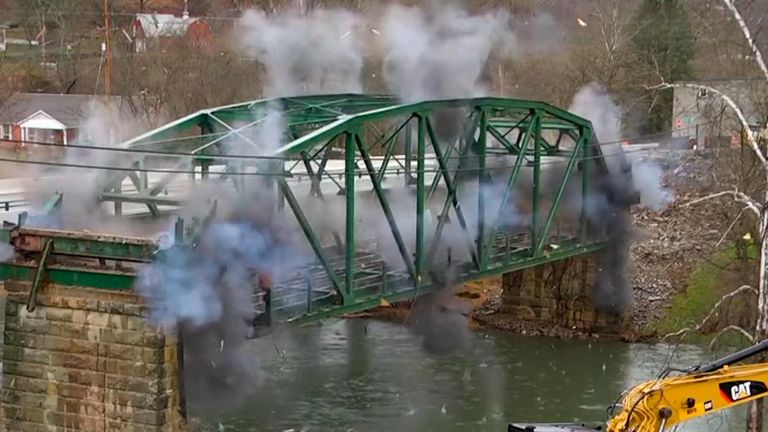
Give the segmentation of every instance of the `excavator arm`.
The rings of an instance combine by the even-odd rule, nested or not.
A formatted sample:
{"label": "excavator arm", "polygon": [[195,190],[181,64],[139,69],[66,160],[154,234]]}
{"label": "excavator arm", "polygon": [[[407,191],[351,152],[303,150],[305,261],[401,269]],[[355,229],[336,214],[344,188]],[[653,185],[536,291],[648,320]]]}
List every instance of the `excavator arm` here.
{"label": "excavator arm", "polygon": [[680,423],[768,396],[768,363],[736,366],[731,365],[768,350],[768,340],[714,362],[678,371],[679,375],[669,376],[665,373],[658,378],[635,386],[624,397],[620,405],[622,410],[604,426],[568,425],[530,425],[526,426],[510,425],[508,431],[545,432],[576,432],[589,431],[624,432],[663,432]]}
{"label": "excavator arm", "polygon": [[731,367],[727,366],[714,372],[684,375],[646,382],[632,389],[622,402],[622,411],[608,422],[607,432],[659,432],[683,422],[742,404],[768,395],[768,364],[762,364]]}

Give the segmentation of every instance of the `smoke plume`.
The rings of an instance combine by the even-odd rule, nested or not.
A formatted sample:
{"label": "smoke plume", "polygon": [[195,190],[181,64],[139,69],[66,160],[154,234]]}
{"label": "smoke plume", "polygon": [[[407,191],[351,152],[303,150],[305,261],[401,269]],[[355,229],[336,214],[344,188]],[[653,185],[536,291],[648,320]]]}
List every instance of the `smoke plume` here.
{"label": "smoke plume", "polygon": [[306,94],[362,92],[361,75],[363,64],[363,50],[358,33],[362,22],[357,14],[343,10],[329,10],[315,9],[305,16],[294,12],[271,15],[255,10],[247,10],[239,22],[240,43],[245,50],[265,65],[268,80],[265,93],[269,96],[290,96]]}
{"label": "smoke plume", "polygon": [[632,176],[635,186],[641,194],[641,205],[652,210],[662,210],[673,200],[674,194],[663,186],[662,169],[655,163],[645,160],[630,150],[626,154],[621,145],[623,112],[603,86],[593,82],[581,88],[575,96],[570,111],[591,121],[610,171],[615,173],[621,171],[623,164],[630,163],[632,167]]}
{"label": "smoke plume", "polygon": [[672,191],[663,186],[663,171],[659,165],[647,160],[643,160],[639,156],[631,157],[633,170],[632,172],[634,181],[636,186],[640,192],[641,206],[656,211],[664,210],[675,198]]}
{"label": "smoke plume", "polygon": [[13,247],[8,244],[4,243],[0,243],[0,262],[8,261],[14,257],[14,251]]}
{"label": "smoke plume", "polygon": [[[208,226],[197,226],[199,239],[169,242],[173,245],[161,251],[151,265],[141,271],[136,288],[150,306],[150,319],[159,326],[180,332],[184,348],[185,389],[191,405],[232,407],[254,391],[261,376],[257,357],[247,350],[246,341],[250,335],[257,312],[255,308],[257,293],[267,289],[261,283],[273,274],[283,274],[290,271],[290,266],[302,263],[302,256],[294,245],[285,221],[274,218],[275,196],[259,183],[263,178],[251,176],[246,178],[238,175],[209,180],[195,188],[179,214],[188,221],[196,217],[198,221],[215,211],[215,216]],[[286,126],[279,106],[269,106],[259,121],[221,142],[219,150],[225,155],[267,156],[282,144]],[[238,160],[229,163],[228,170],[239,172],[265,169],[265,160]]]}
{"label": "smoke plume", "polygon": [[140,273],[137,283],[137,289],[151,307],[150,319],[167,329],[176,329],[180,332],[184,347],[185,389],[191,404],[214,404],[223,408],[241,400],[253,391],[260,375],[257,357],[247,351],[246,343],[255,314],[254,297],[257,287],[254,280],[260,272],[276,272],[288,256],[286,247],[281,245],[273,227],[261,225],[250,221],[222,220],[214,223],[205,231],[197,247],[175,246],[160,252],[158,258]]}
{"label": "smoke plume", "polygon": [[383,76],[390,90],[405,101],[415,101],[433,99],[477,97],[486,94],[487,90],[480,81],[485,65],[495,50],[508,49],[517,44],[510,26],[510,15],[502,10],[474,16],[454,5],[433,5],[424,10],[418,8],[393,5],[385,14],[381,32],[384,50]]}
{"label": "smoke plume", "polygon": [[454,278],[453,274],[447,275],[443,272],[442,274],[434,274],[435,284],[438,288],[435,292],[420,298],[416,301],[407,325],[415,334],[421,338],[423,349],[430,354],[441,355],[447,355],[467,348],[469,341],[469,325],[470,307],[458,299],[454,294]]}
{"label": "smoke plume", "polygon": [[592,236],[608,239],[608,248],[600,257],[593,301],[598,308],[612,312],[622,312],[631,305],[632,292],[628,274],[629,248],[633,235],[629,208],[636,190],[639,195],[641,205],[654,210],[663,209],[671,199],[671,193],[665,189],[661,181],[661,169],[648,161],[643,161],[625,153],[620,141],[622,134],[622,111],[604,87],[596,83],[590,83],[578,91],[569,110],[591,121],[597,141],[600,145],[609,172],[592,180],[597,183],[587,198],[589,204],[587,210]]}

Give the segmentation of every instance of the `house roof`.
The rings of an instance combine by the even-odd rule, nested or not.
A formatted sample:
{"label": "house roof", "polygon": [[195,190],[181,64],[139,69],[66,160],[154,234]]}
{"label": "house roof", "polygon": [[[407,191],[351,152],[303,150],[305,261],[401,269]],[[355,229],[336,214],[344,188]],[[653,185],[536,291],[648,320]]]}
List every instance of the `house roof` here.
{"label": "house roof", "polygon": [[[88,95],[29,93],[16,93],[0,107],[0,124],[16,124],[40,111],[44,111],[45,113],[69,128],[79,127],[88,117],[94,104],[103,101],[103,97],[99,97]],[[121,97],[110,97],[109,104],[122,108]]]}
{"label": "house roof", "polygon": [[150,14],[137,14],[135,20],[139,22],[146,38],[167,37],[180,37],[185,35],[190,25],[198,21],[198,18],[184,17],[179,17],[169,14],[162,14],[152,13]]}

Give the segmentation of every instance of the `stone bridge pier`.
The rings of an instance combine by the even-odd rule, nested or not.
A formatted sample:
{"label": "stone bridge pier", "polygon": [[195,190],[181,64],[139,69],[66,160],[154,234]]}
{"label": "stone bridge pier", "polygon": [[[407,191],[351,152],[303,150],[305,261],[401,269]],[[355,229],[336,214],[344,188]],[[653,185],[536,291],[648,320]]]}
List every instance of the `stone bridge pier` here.
{"label": "stone bridge pier", "polygon": [[619,336],[625,328],[626,318],[619,314],[600,312],[594,306],[592,294],[597,268],[597,257],[593,254],[589,254],[552,262],[535,267],[506,273],[502,277],[502,297],[501,316],[522,329],[547,334],[559,335],[563,332],[573,332],[604,336]]}
{"label": "stone bridge pier", "polygon": [[179,351],[175,338],[164,334],[144,319],[145,310],[137,296],[127,291],[113,291],[48,284],[30,299],[31,282],[5,280],[0,283],[0,353],[2,364],[2,383],[0,403],[0,432],[99,432],[114,431],[137,432],[174,432],[183,430],[183,399],[179,390]]}

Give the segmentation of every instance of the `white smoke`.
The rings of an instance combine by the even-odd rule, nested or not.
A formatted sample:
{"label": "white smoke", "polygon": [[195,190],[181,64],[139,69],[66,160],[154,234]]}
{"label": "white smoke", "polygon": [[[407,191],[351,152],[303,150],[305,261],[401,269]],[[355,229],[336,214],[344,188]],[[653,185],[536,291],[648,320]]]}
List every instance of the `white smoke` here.
{"label": "white smoke", "polygon": [[14,251],[13,247],[8,244],[2,243],[0,243],[0,262],[2,262],[10,260],[14,257]]}
{"label": "white smoke", "polygon": [[306,94],[362,92],[361,75],[363,64],[363,50],[359,36],[362,19],[355,13],[343,10],[327,10],[317,9],[304,16],[294,12],[271,15],[255,10],[246,10],[239,22],[238,30],[240,45],[265,65],[268,81],[264,92],[269,96],[288,96]]}
{"label": "white smoke", "polygon": [[612,173],[618,173],[621,169],[622,160],[628,160],[632,167],[632,176],[635,188],[640,192],[641,206],[657,211],[662,210],[674,199],[673,192],[664,187],[662,169],[652,161],[643,159],[632,153],[625,153],[621,145],[623,112],[604,86],[594,82],[584,86],[577,92],[569,109],[573,113],[589,120],[599,141],[609,169]]}
{"label": "white smoke", "polygon": [[227,154],[233,154],[255,156],[269,156],[283,144],[284,140],[284,135],[287,128],[283,114],[279,106],[269,105],[264,117],[255,127],[247,129],[243,134],[247,139],[246,143],[241,140],[239,148],[231,148],[227,149]]}
{"label": "white smoke", "polygon": [[404,100],[409,101],[443,98],[468,98],[486,94],[487,90],[480,81],[481,75],[493,51],[516,46],[517,42],[510,26],[510,15],[502,10],[474,16],[462,9],[451,5],[430,8],[425,11],[419,8],[394,5],[385,14],[381,33],[385,52],[383,74],[389,89]]}
{"label": "white smoke", "polygon": [[592,122],[593,127],[598,139],[601,143],[615,143],[621,140],[622,132],[622,119],[623,113],[621,109],[615,102],[605,87],[595,82],[592,82],[582,87],[575,95],[569,111]]}
{"label": "white smoke", "polygon": [[673,192],[663,186],[663,172],[659,165],[650,161],[631,157],[633,169],[632,173],[634,182],[636,187],[640,192],[641,206],[656,211],[661,211],[674,201],[675,197]]}

